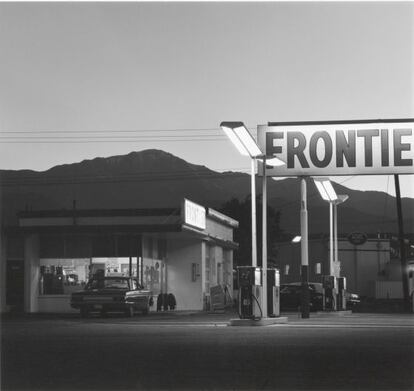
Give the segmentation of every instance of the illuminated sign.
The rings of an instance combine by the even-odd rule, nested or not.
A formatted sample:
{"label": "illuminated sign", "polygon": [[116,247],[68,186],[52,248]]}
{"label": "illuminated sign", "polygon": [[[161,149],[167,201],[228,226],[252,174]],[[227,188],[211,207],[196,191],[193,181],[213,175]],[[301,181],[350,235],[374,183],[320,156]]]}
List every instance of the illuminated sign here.
{"label": "illuminated sign", "polygon": [[183,217],[184,223],[189,225],[198,229],[204,230],[206,227],[206,211],[204,207],[186,199],[184,199],[184,204],[182,209],[183,213]]}
{"label": "illuminated sign", "polygon": [[267,176],[339,175],[413,174],[414,148],[414,118],[405,120],[393,120],[345,121],[294,123],[272,123],[268,125],[259,125],[258,130],[258,143],[268,158],[276,157],[285,162],[284,166],[267,169]]}

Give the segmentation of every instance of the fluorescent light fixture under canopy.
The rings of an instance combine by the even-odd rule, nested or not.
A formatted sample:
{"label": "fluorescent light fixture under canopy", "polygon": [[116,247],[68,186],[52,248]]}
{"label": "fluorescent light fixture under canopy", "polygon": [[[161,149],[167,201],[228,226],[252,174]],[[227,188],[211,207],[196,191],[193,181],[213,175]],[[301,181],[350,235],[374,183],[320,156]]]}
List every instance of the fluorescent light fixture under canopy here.
{"label": "fluorescent light fixture under canopy", "polygon": [[333,202],[338,200],[338,197],[335,191],[329,178],[313,178],[315,184],[321,196],[324,200],[329,202]]}
{"label": "fluorescent light fixture under canopy", "polygon": [[338,199],[335,201],[335,205],[338,205],[346,201],[347,199],[348,201],[349,195],[337,195]]}
{"label": "fluorescent light fixture under canopy", "polygon": [[[276,157],[268,157],[270,158],[266,158],[266,165],[268,166],[277,167],[285,165],[286,163],[280,159]],[[263,160],[259,158],[258,160]]]}
{"label": "fluorescent light fixture under canopy", "polygon": [[243,123],[244,122],[221,122],[220,126],[238,150],[241,154],[245,156],[249,156],[252,158],[257,158],[264,155],[262,151],[261,151],[253,137]]}

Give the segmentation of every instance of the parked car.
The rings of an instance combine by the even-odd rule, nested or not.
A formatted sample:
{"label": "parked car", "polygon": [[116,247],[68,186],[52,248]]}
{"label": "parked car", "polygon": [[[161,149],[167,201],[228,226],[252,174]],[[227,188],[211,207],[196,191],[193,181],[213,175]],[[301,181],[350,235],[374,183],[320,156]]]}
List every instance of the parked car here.
{"label": "parked car", "polygon": [[[292,283],[288,284],[282,284],[280,288],[280,307],[282,311],[292,310],[296,310],[300,307],[301,299],[301,283]],[[319,311],[323,309],[323,294],[322,285],[318,286],[319,284],[309,283],[310,307],[310,311]]]}
{"label": "parked car", "polygon": [[[281,310],[289,310],[296,309],[300,306],[301,296],[301,282],[293,282],[295,283],[282,284],[280,288],[280,302]],[[309,282],[310,302],[310,311],[321,311],[323,308],[323,297],[324,291],[322,283]],[[351,309],[359,303],[360,303],[360,298],[358,294],[353,293],[346,291],[345,295],[346,299],[346,305],[347,309]]]}
{"label": "parked car", "polygon": [[71,300],[70,304],[72,308],[79,309],[81,317],[85,317],[92,312],[98,312],[103,315],[108,312],[122,312],[129,316],[133,316],[135,311],[140,311],[144,314],[147,314],[153,302],[151,291],[144,289],[139,283],[137,279],[129,277],[114,277],[96,276],[89,280],[84,289],[84,290],[71,293]]}
{"label": "parked car", "polygon": [[347,291],[346,292],[345,294],[346,300],[347,309],[351,309],[357,305],[361,302],[361,299],[359,295],[354,293],[351,293]]}

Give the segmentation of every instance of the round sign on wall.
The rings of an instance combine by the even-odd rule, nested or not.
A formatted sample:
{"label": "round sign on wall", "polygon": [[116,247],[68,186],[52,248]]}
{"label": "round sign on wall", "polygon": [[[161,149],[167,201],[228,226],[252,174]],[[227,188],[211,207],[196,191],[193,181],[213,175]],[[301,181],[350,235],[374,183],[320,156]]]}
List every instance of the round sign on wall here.
{"label": "round sign on wall", "polygon": [[366,234],[364,233],[358,232],[354,232],[350,234],[349,233],[348,238],[349,242],[355,245],[360,245],[364,244],[367,240],[368,238]]}

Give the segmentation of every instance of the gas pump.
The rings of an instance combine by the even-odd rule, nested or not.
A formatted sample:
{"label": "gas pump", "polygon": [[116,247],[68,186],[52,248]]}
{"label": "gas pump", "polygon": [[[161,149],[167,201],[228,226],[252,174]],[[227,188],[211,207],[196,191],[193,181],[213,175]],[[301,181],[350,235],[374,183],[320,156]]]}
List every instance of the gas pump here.
{"label": "gas pump", "polygon": [[338,295],[337,306],[338,310],[346,310],[346,278],[344,277],[340,277],[337,279],[338,285]]}
{"label": "gas pump", "polygon": [[238,306],[240,319],[250,319],[261,318],[262,311],[259,304],[262,287],[262,277],[261,268],[246,266],[239,266],[237,269],[237,276],[239,288]]}
{"label": "gas pump", "polygon": [[323,275],[322,278],[322,284],[324,289],[323,310],[326,311],[336,311],[336,293],[337,289],[336,284],[336,280],[334,276],[327,275]]}
{"label": "gas pump", "polygon": [[267,270],[267,294],[268,294],[267,298],[268,316],[271,317],[280,317],[280,273],[278,269],[271,268]]}

